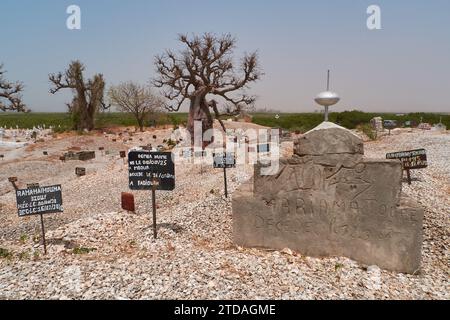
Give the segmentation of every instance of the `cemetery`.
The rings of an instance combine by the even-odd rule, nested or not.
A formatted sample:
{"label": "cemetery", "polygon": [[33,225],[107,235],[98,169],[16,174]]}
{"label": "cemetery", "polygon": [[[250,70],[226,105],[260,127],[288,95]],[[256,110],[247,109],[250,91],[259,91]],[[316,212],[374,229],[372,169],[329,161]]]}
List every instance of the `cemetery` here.
{"label": "cemetery", "polygon": [[[16,0],[0,4],[8,36],[0,58],[0,300],[177,300],[145,308],[154,319],[240,318],[287,318],[286,300],[380,300],[450,300],[450,124],[449,101],[445,95],[450,70],[448,38],[448,1],[420,3],[371,5],[332,1],[240,2],[208,1],[202,4],[158,0],[118,4],[86,1],[67,6],[46,1],[29,2],[24,12]],[[293,311],[301,317],[304,313],[303,306],[295,305]],[[406,21],[397,14],[409,9]],[[161,318],[155,311],[168,313]]]}
{"label": "cemetery", "polygon": [[[23,141],[23,145],[2,144],[0,151],[6,157],[0,164],[0,194],[1,248],[9,252],[8,258],[0,258],[0,298],[95,298],[99,299],[176,298],[274,298],[293,299],[342,298],[417,299],[448,298],[448,209],[450,205],[448,194],[448,151],[449,133],[406,129],[397,135],[386,135],[375,141],[362,141],[360,132],[325,122],[314,130],[280,143],[280,172],[273,176],[259,176],[260,165],[241,164],[219,154],[208,164],[183,162],[174,166],[175,179],[164,188],[157,187],[155,201],[157,239],[153,237],[151,184],[142,183],[142,190],[131,190],[130,181],[139,181],[139,170],[147,166],[164,165],[166,160],[160,156],[137,163],[135,172],[120,156],[121,151],[143,150],[139,145],[161,145],[170,150],[165,142],[173,136],[173,128],[156,128],[141,133],[121,127],[109,134],[94,132],[87,135],[39,133],[35,143],[25,131],[5,130],[5,142]],[[26,190],[27,184],[38,183],[38,187],[61,185],[63,209],[43,214],[47,255],[44,251],[39,215],[18,216],[15,190],[8,178],[15,176],[18,190]],[[420,156],[425,146],[428,165],[425,169],[411,170],[412,184],[408,185],[401,161],[385,159],[389,153],[417,150],[413,155]],[[75,154],[96,149],[94,158],[59,161],[60,156],[71,151]],[[224,164],[228,164],[226,174],[228,198],[224,190]],[[77,177],[75,168],[84,168],[84,174]],[[129,137],[131,131],[136,142],[118,138]],[[241,122],[242,129],[254,125]],[[28,281],[17,281],[18,277],[28,277]],[[40,277],[33,276],[38,269]]]}

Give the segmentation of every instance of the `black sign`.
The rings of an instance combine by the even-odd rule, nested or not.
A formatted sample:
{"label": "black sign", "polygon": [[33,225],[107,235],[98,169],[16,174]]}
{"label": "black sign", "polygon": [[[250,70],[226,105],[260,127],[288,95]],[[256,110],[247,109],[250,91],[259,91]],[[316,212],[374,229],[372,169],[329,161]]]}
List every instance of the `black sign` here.
{"label": "black sign", "polygon": [[157,152],[133,151],[128,154],[129,168],[129,186],[131,190],[151,190],[154,183],[157,190],[163,190],[170,191],[175,189],[175,166],[170,152]]}
{"label": "black sign", "polygon": [[214,168],[232,168],[236,167],[236,162],[235,153],[216,153],[218,154],[213,154],[214,162]]}
{"label": "black sign", "polygon": [[18,212],[19,217],[23,217],[33,215],[45,214],[63,212],[62,197],[62,192],[61,185],[52,186],[35,188],[16,190],[16,196]]}
{"label": "black sign", "polygon": [[419,150],[404,151],[402,152],[390,153],[386,155],[386,159],[397,159],[401,160],[402,164],[404,170],[418,169],[427,168],[428,165],[427,160],[426,149],[417,149]]}

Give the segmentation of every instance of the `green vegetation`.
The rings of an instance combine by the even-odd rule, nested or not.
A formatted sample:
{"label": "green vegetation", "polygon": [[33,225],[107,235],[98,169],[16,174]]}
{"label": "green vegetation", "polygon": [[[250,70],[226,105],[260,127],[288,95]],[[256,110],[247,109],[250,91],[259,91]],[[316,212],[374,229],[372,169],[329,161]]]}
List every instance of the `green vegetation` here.
{"label": "green vegetation", "polygon": [[[346,111],[339,113],[330,113],[330,121],[338,124],[349,129],[356,129],[359,125],[368,124],[372,118],[380,116],[385,120],[396,120],[400,125],[408,121],[413,121],[418,124],[421,119],[425,122],[433,124],[438,124],[442,116],[442,123],[450,128],[450,114],[420,113],[413,113],[402,115],[398,115],[391,113],[367,113],[359,111]],[[287,130],[305,132],[320,124],[323,120],[323,114],[319,113],[285,113],[279,114],[278,120],[275,113],[255,113],[253,116],[253,123],[271,127],[279,127]]]}
{"label": "green vegetation", "polygon": [[0,259],[2,258],[7,259],[11,259],[13,255],[12,254],[9,250],[2,248],[0,248]]}
{"label": "green vegetation", "polygon": [[75,247],[72,252],[74,254],[81,255],[86,254],[90,254],[88,253],[98,250],[95,248],[91,248],[79,247]]}
{"label": "green vegetation", "polygon": [[369,124],[363,124],[359,126],[358,125],[358,129],[364,133],[368,138],[372,140],[376,140],[377,138],[377,131],[373,129],[371,125]]}
{"label": "green vegetation", "polygon": [[[450,114],[422,113],[412,113],[400,116],[392,113],[367,113],[359,111],[347,111],[339,113],[330,113],[330,121],[334,122],[349,129],[354,129],[361,125],[368,124],[373,117],[380,116],[384,119],[395,120],[401,125],[407,121],[412,121],[418,124],[421,119],[425,122],[433,124],[439,123],[441,116],[443,124],[450,128]],[[57,132],[69,130],[73,127],[70,113],[0,113],[0,126],[16,128],[15,127],[31,129],[35,126],[46,125],[46,127],[53,126]],[[253,123],[271,127],[279,127],[287,130],[305,132],[315,127],[323,121],[323,114],[317,113],[281,113],[277,119],[275,113],[253,113]],[[115,112],[104,112],[98,114],[96,118],[96,129],[102,129],[117,126],[137,126],[135,118],[130,114]],[[188,115],[185,113],[162,113],[151,123],[147,122],[145,126],[164,125],[170,125],[177,126],[186,124]]]}
{"label": "green vegetation", "polygon": [[23,244],[27,242],[28,240],[28,236],[24,234],[23,233],[20,237],[20,242]]}
{"label": "green vegetation", "polygon": [[[0,127],[13,128],[17,126],[21,129],[31,129],[34,127],[45,125],[47,128],[51,126],[55,129],[56,132],[62,132],[71,130],[73,127],[72,118],[69,113],[0,113]],[[103,113],[99,113],[96,117],[96,128],[101,129],[116,126],[136,126],[137,124],[135,119],[131,114],[115,112],[105,112]],[[153,123],[146,123],[145,126],[162,125],[177,125],[185,123],[187,120],[187,113],[170,113],[172,114],[161,113]]]}

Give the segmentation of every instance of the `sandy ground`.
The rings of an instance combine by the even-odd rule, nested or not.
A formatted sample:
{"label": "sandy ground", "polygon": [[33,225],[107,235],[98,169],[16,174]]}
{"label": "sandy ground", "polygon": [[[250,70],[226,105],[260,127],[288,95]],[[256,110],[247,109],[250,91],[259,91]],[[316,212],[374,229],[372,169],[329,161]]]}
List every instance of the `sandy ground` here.
{"label": "sandy ground", "polygon": [[[345,258],[317,259],[303,256],[287,249],[281,252],[239,248],[232,243],[231,199],[223,197],[223,173],[207,165],[184,164],[176,166],[176,189],[172,192],[157,192],[159,238],[155,241],[152,237],[149,192],[134,192],[137,208],[135,215],[120,209],[120,192],[128,192],[128,167],[119,156],[119,151],[150,143],[156,147],[171,135],[172,129],[166,129],[133,134],[123,131],[119,138],[118,131],[103,134],[46,136],[43,141],[20,148],[0,147],[0,153],[6,156],[0,162],[0,248],[7,249],[10,254],[0,258],[0,298],[79,299],[333,299],[450,299],[449,241],[450,221],[450,134],[417,131],[382,137],[379,141],[365,143],[366,156],[384,158],[387,152],[426,147],[429,156],[430,168],[413,172],[414,183],[410,186],[404,183],[404,192],[418,201],[425,209],[423,260],[422,269],[418,275],[399,274],[382,270],[374,266],[365,266]],[[44,185],[62,184],[65,213],[45,216],[49,253],[45,257],[39,244],[40,226],[38,217],[18,218],[13,189],[7,178],[17,175],[20,188],[34,182]],[[231,193],[252,175],[252,166],[242,165],[229,171],[229,189]],[[97,158],[86,162],[77,161],[61,162],[58,157],[69,149],[96,150]],[[86,167],[87,175],[79,178],[74,175],[76,166]],[[109,154],[97,150],[101,145]]]}

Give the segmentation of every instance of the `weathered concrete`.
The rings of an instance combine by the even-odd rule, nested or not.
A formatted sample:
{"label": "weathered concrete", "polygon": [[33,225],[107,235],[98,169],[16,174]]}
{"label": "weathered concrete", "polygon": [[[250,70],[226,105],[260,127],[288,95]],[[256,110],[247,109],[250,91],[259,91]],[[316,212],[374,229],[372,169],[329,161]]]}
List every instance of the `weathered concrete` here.
{"label": "weathered concrete", "polygon": [[402,272],[413,273],[419,269],[421,256],[423,210],[410,200],[401,196],[402,167],[400,161],[386,160],[364,160],[362,153],[362,141],[350,131],[335,125],[326,124],[317,130],[310,131],[302,138],[296,142],[296,155],[289,159],[281,159],[279,172],[272,176],[260,176],[260,166],[255,166],[255,175],[253,180],[245,184],[233,194],[233,231],[235,243],[241,246],[278,249],[289,248],[306,255],[318,257],[333,256],[345,256],[369,265],[374,264],[386,269]]}

